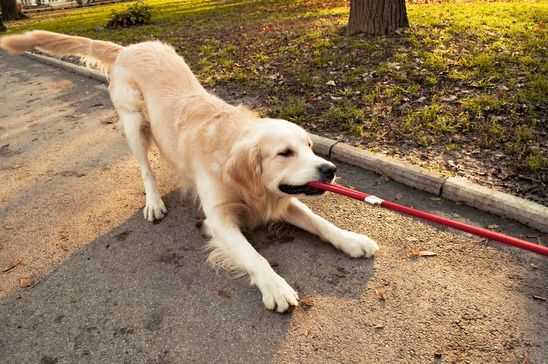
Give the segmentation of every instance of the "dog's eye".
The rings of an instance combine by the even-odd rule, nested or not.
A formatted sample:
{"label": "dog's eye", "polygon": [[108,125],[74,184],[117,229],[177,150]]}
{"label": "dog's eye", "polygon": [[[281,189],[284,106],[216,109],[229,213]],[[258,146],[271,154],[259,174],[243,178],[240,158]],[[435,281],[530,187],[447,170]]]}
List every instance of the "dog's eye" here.
{"label": "dog's eye", "polygon": [[288,148],[282,151],[277,154],[279,156],[286,157],[290,157],[294,155],[294,151]]}

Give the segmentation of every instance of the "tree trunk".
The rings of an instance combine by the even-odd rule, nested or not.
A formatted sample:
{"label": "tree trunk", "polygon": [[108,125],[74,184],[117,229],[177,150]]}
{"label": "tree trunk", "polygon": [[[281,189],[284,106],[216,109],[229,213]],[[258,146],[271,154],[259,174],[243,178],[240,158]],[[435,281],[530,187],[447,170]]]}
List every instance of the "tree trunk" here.
{"label": "tree trunk", "polygon": [[0,18],[0,32],[3,32],[7,30],[6,26],[3,23],[1,15]]}
{"label": "tree trunk", "polygon": [[0,4],[2,12],[2,17],[4,21],[19,19],[25,16],[22,14],[21,5],[15,0],[0,0]]}
{"label": "tree trunk", "polygon": [[350,16],[348,26],[348,33],[351,34],[363,33],[371,35],[387,35],[392,33],[399,28],[409,26],[405,4],[405,0],[351,0]]}

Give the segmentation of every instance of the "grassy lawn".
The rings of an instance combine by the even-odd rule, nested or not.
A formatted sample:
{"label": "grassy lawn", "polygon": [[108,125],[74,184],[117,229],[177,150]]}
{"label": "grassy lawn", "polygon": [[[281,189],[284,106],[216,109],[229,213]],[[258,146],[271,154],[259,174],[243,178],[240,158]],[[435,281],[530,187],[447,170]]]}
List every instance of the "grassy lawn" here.
{"label": "grassy lawn", "polygon": [[109,30],[104,28],[112,10],[126,8],[128,3],[38,14],[27,20],[9,23],[10,31],[15,32],[38,28],[111,40],[124,44],[145,40],[160,39],[170,43],[184,56],[202,81],[211,88],[228,92],[235,99],[257,96],[259,108],[266,114],[279,116],[301,124],[312,131],[339,138],[368,149],[381,151],[451,174],[461,174],[482,182],[506,189],[547,204],[548,161],[547,95],[548,1],[474,2],[427,5],[408,5],[411,28],[393,37],[348,37],[343,33],[348,14],[347,0],[278,0],[270,1],[226,0],[222,1],[204,0],[185,1],[149,0],[147,4],[153,8],[153,24],[129,29]]}

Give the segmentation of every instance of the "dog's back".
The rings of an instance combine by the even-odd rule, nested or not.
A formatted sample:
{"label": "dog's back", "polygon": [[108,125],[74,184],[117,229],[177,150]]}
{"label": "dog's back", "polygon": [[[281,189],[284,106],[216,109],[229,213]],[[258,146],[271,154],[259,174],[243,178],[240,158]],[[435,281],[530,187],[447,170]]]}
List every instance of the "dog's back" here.
{"label": "dog's back", "polygon": [[173,107],[177,100],[187,95],[195,95],[207,93],[185,62],[182,57],[178,55],[172,47],[159,41],[150,41],[127,46],[121,51],[111,72],[111,77],[115,81],[117,77],[125,77],[129,82],[134,82],[141,91],[146,104],[156,104],[165,107]]}

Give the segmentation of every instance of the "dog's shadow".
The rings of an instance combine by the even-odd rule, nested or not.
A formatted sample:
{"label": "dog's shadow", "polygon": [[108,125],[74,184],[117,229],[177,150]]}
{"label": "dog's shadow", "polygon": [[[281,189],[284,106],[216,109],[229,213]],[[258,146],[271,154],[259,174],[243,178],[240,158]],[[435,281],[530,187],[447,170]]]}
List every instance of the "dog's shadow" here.
{"label": "dog's shadow", "polygon": [[[168,362],[180,360],[202,362],[270,362],[286,336],[295,313],[280,315],[265,310],[258,289],[249,286],[248,278],[233,280],[221,272],[217,274],[206,262],[205,242],[195,225],[198,218],[196,206],[182,201],[177,191],[164,196],[170,212],[158,225],[145,222],[140,209],[123,224],[96,239],[68,258],[30,290],[18,291],[2,301],[0,314],[9,313],[4,329],[10,332],[11,339],[1,339],[13,354],[26,352],[36,362],[48,358],[57,358],[64,362],[124,362],[142,358],[144,362]],[[372,271],[372,260],[350,259],[315,237],[289,226],[283,225],[252,232],[249,236],[258,250],[290,284],[297,289],[302,297],[334,296],[356,298],[363,294]],[[114,355],[111,347],[118,347]]]}

